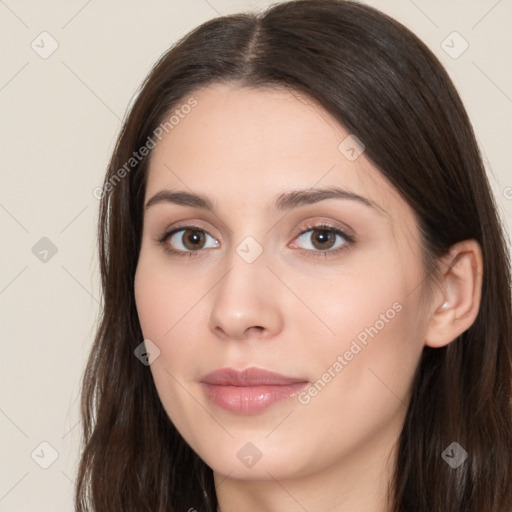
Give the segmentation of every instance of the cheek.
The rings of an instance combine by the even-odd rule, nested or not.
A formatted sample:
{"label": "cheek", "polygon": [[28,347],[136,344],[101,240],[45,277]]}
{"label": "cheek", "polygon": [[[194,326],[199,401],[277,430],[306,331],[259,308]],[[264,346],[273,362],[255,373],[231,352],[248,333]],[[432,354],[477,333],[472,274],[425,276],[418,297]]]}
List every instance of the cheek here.
{"label": "cheek", "polygon": [[[338,323],[333,323],[336,334],[329,343],[318,343],[313,350],[305,351],[303,357],[312,373],[312,383],[298,398],[300,408],[295,415],[295,425],[308,432],[315,433],[311,437],[311,449],[316,459],[326,461],[335,459],[356,449],[370,450],[375,439],[387,438],[383,445],[391,446],[404,421],[412,381],[421,353],[421,334],[417,331],[416,316],[416,305],[408,294],[392,294],[374,288],[371,304],[354,296],[354,302],[344,302],[346,309],[339,316]],[[329,439],[331,443],[324,443],[322,439]]]}
{"label": "cheek", "polygon": [[151,365],[157,388],[180,387],[172,379],[171,375],[179,377],[180,381],[195,381],[201,370],[201,355],[206,353],[210,339],[207,335],[208,316],[204,308],[206,291],[212,287],[214,280],[196,271],[185,271],[172,266],[157,254],[142,250],[134,281],[134,290],[139,321],[144,338],[152,341],[160,350],[159,358]]}
{"label": "cheek", "polygon": [[204,283],[192,276],[184,277],[184,274],[163,264],[160,258],[142,251],[134,281],[134,290],[137,310],[141,328],[145,338],[149,338],[158,344],[171,339],[181,324],[189,321],[188,315],[192,313],[195,304],[204,292]]}
{"label": "cheek", "polygon": [[[385,415],[386,406],[390,411],[402,401],[406,402],[412,380],[423,346],[423,324],[419,321],[421,270],[415,260],[401,257],[396,253],[380,253],[380,258],[371,262],[361,260],[359,267],[339,279],[336,287],[324,287],[321,294],[315,288],[310,296],[312,307],[322,312],[322,321],[332,329],[330,333],[318,340],[311,355],[307,357],[309,347],[304,346],[304,355],[317,383],[303,397],[303,402],[316,402],[317,411],[332,409],[335,403],[343,404],[342,409],[357,412],[353,420],[343,417],[344,423],[353,421],[353,428],[357,428],[357,423],[364,424],[363,417]],[[308,340],[313,338],[313,328],[302,320]],[[379,405],[384,405],[384,410],[379,409]]]}
{"label": "cheek", "polygon": [[190,341],[197,340],[201,337],[194,330],[196,325],[204,324],[205,320],[197,320],[197,310],[193,307],[204,293],[204,289],[193,279],[188,280],[158,263],[155,258],[145,257],[142,252],[134,282],[134,289],[139,320],[144,338],[149,339],[159,348],[160,354],[152,363],[150,368],[156,389],[163,407],[170,419],[190,445],[194,445],[198,442],[194,435],[194,429],[190,429],[190,418],[196,417],[198,413],[197,403],[190,398],[189,390],[195,379],[197,371],[198,354],[202,350],[195,344]]}
{"label": "cheek", "polygon": [[[184,369],[194,369],[193,363],[197,356],[197,349],[189,340],[196,337],[195,333],[186,330],[185,327],[191,327],[190,315],[197,314],[193,309],[194,302],[197,302],[197,291],[194,286],[194,280],[190,280],[188,286],[184,286],[181,278],[174,272],[164,268],[152,254],[146,255],[142,250],[134,281],[134,290],[139,321],[144,338],[152,341],[160,351],[158,358],[153,361],[150,367],[158,393],[165,408],[167,404],[176,402],[176,383],[173,379],[173,375],[182,380]],[[188,339],[184,339],[185,333]]]}
{"label": "cheek", "polygon": [[408,260],[396,251],[386,252],[382,250],[363,254],[358,254],[347,271],[342,270],[338,275],[333,275],[329,282],[317,287],[310,285],[310,292],[308,296],[313,308],[320,312],[321,319],[331,328],[331,334],[325,338],[324,346],[328,349],[342,349],[357,337],[364,345],[365,340],[372,339],[370,332],[381,338],[385,338],[387,333],[399,343],[401,339],[390,335],[406,317],[402,311],[406,304],[416,300],[417,296],[414,290],[421,281],[421,270],[416,268],[415,261]]}

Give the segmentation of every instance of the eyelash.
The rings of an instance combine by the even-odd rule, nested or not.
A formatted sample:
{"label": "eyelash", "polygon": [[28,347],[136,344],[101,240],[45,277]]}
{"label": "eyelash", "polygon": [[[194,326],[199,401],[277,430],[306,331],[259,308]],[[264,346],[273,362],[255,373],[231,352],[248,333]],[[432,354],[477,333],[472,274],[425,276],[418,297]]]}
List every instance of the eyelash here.
{"label": "eyelash", "polygon": [[[352,247],[356,242],[355,238],[339,228],[325,223],[319,223],[321,224],[306,225],[303,230],[296,235],[295,239],[310,231],[330,231],[340,236],[346,241],[342,246],[334,250],[317,251],[305,249],[301,249],[314,257],[323,257],[325,258],[336,255]],[[207,233],[204,229],[193,225],[185,225],[176,227],[169,231],[164,232],[156,241],[163,246],[164,251],[172,255],[187,257],[197,256],[203,249],[192,251],[182,251],[171,248],[167,242],[171,236],[180,231],[193,230]]]}
{"label": "eyelash", "polygon": [[301,249],[313,257],[323,257],[325,258],[334,256],[351,248],[356,242],[355,237],[348,234],[340,228],[324,223],[317,224],[307,224],[295,238],[297,238],[310,231],[329,231],[342,237],[345,241],[341,247],[333,250],[317,250]]}

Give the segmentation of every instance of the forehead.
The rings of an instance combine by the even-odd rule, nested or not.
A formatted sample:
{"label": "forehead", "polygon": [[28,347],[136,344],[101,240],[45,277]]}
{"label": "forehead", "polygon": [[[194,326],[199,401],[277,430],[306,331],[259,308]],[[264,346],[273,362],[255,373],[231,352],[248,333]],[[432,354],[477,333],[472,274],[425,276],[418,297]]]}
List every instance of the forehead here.
{"label": "forehead", "polygon": [[146,194],[146,199],[164,188],[187,190],[212,196],[216,203],[234,206],[242,200],[246,205],[263,207],[284,191],[301,188],[337,186],[370,198],[379,204],[394,217],[408,208],[396,191],[382,175],[366,158],[364,152],[357,159],[347,158],[346,148],[351,146],[351,134],[312,99],[297,92],[283,89],[242,87],[225,84],[214,84],[194,92],[182,100],[181,105],[190,104],[190,99],[195,100],[195,107],[180,110],[180,103],[174,107],[173,112],[178,111],[172,126],[157,144],[150,157]]}

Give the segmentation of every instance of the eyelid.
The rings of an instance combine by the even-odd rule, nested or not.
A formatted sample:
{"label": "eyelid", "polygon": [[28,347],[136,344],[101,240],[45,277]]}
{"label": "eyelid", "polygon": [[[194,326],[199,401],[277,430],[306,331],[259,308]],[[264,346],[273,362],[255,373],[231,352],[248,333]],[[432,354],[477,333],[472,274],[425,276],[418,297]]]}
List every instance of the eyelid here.
{"label": "eyelid", "polygon": [[[164,229],[163,231],[156,239],[157,242],[164,243],[171,237],[175,234],[180,231],[193,230],[201,231],[208,235],[219,243],[218,239],[214,235],[210,234],[209,230],[197,225],[190,223],[181,224],[175,225],[172,224]],[[192,251],[186,251],[189,252],[194,252]]]}
{"label": "eyelid", "polygon": [[303,234],[308,231],[316,229],[333,229],[331,230],[342,232],[347,238],[352,239],[354,236],[354,232],[351,228],[344,224],[340,226],[328,221],[320,219],[316,219],[312,221],[308,220],[306,224],[301,227],[296,234],[295,238]]}
{"label": "eyelid", "polygon": [[190,257],[199,256],[206,249],[201,249],[193,251],[186,251],[172,248],[168,242],[177,232],[189,230],[194,230],[201,231],[205,233],[216,241],[217,245],[219,244],[218,240],[214,237],[205,229],[199,226],[189,223],[185,223],[176,225],[172,224],[163,230],[163,233],[156,237],[155,241],[161,246],[165,252],[172,256],[185,257]]}
{"label": "eyelid", "polygon": [[320,230],[330,231],[336,235],[334,236],[339,236],[344,239],[344,243],[341,246],[334,249],[318,250],[304,249],[299,247],[296,249],[307,254],[307,256],[319,257],[323,256],[324,258],[335,257],[341,253],[348,250],[357,243],[357,241],[354,235],[348,232],[353,230],[347,230],[325,221],[318,221],[307,225],[301,229],[293,239],[295,241],[303,235],[311,231],[322,231]]}
{"label": "eyelid", "polygon": [[180,230],[185,229],[194,229],[198,230],[203,231],[211,236],[216,239],[218,239],[218,237],[210,233],[214,230],[201,224],[204,222],[200,220],[191,219],[191,220],[173,222],[161,230],[161,236],[165,236]]}

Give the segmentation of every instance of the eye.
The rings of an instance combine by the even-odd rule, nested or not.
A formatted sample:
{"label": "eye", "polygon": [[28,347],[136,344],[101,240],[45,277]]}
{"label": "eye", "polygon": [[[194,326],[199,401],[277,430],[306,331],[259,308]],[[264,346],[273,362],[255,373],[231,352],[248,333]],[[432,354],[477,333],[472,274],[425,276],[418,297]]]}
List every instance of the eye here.
{"label": "eye", "polygon": [[[163,244],[166,250],[174,254],[192,256],[201,250],[218,246],[218,241],[216,240],[202,229],[195,226],[182,226],[164,234],[158,241]],[[209,239],[211,239],[210,245],[207,245]]]}
{"label": "eye", "polygon": [[[354,238],[341,229],[337,227],[326,224],[319,224],[317,225],[307,226],[299,235],[296,239],[301,243],[297,244],[295,241],[291,246],[303,249],[314,256],[322,256],[333,255],[348,248],[355,242]],[[197,255],[204,249],[219,247],[219,242],[204,230],[196,226],[182,226],[166,232],[156,240],[165,248],[163,249],[173,255],[182,256],[193,256]]]}
{"label": "eye", "polygon": [[352,237],[339,228],[325,224],[321,224],[314,226],[307,226],[306,230],[302,231],[296,240],[300,241],[299,247],[308,251],[316,252],[320,255],[323,253],[336,253],[349,247],[355,241]]}

